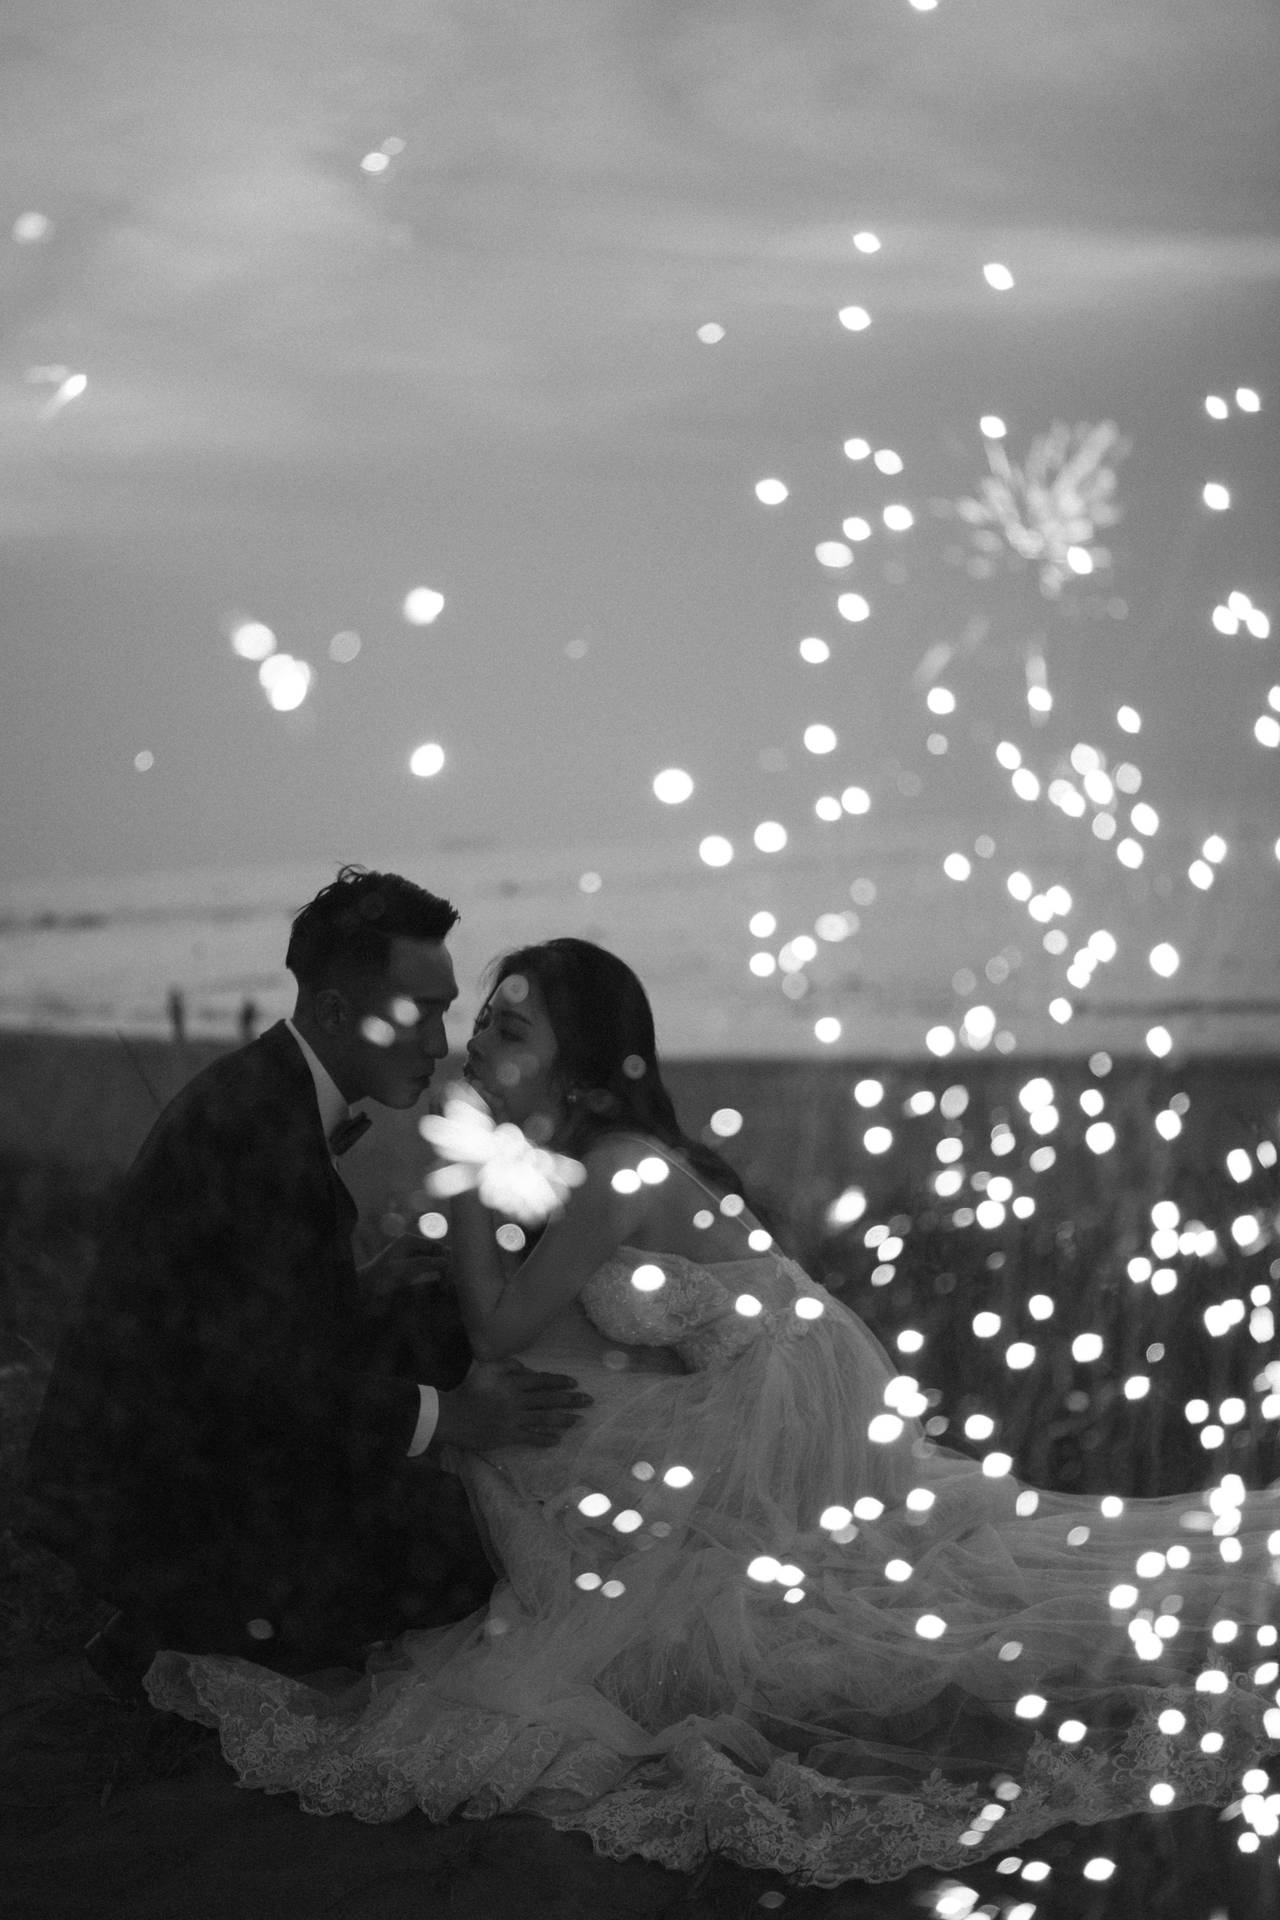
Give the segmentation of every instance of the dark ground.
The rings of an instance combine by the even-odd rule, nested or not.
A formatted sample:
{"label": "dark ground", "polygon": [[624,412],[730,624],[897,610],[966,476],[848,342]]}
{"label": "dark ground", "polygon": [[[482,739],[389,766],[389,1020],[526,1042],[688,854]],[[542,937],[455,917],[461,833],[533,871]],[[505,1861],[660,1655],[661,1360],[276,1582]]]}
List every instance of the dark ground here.
{"label": "dark ground", "polygon": [[776,1910],[789,1918],[884,1920],[925,1910],[922,1885],[828,1891],[781,1890],[775,1879],[718,1862],[694,1878],[638,1861],[596,1859],[585,1836],[560,1834],[533,1814],[434,1826],[418,1815],[381,1827],[305,1814],[291,1797],[239,1790],[210,1733],[172,1717],[117,1705],[105,1697],[74,1654],[23,1663],[0,1680],[0,1914],[7,1920],[302,1920],[504,1920],[599,1920],[610,1917],[735,1920]]}

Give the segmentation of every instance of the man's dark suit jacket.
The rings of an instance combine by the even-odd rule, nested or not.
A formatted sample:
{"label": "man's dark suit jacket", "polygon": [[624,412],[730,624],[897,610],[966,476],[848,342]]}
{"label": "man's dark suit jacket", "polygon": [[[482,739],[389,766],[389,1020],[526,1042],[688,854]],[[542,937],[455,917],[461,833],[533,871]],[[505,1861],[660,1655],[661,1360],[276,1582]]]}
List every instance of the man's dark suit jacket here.
{"label": "man's dark suit jacket", "polygon": [[[406,1476],[405,1459],[420,1413],[417,1380],[434,1381],[429,1355],[415,1355],[416,1379],[386,1372],[385,1322],[360,1289],[350,1245],[357,1209],[331,1164],[308,1064],[282,1022],[251,1044],[203,1070],[161,1114],[125,1180],[77,1321],[59,1349],[28,1460],[29,1533],[69,1561],[91,1593],[154,1617],[197,1589],[234,1618],[273,1620],[343,1584],[377,1532],[384,1490]],[[457,1350],[433,1370],[437,1385],[457,1384]]]}

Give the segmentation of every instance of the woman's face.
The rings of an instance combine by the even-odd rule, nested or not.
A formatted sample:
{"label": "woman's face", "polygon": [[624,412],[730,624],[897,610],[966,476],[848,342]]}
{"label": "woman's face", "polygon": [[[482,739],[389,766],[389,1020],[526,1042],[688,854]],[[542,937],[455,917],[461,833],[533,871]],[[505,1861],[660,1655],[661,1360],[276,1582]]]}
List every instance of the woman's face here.
{"label": "woman's face", "polygon": [[536,983],[518,972],[500,979],[479,1012],[467,1050],[465,1077],[483,1095],[497,1121],[513,1121],[539,1142],[547,1142],[566,1116],[565,1091],[557,1065],[558,1049],[543,997]]}

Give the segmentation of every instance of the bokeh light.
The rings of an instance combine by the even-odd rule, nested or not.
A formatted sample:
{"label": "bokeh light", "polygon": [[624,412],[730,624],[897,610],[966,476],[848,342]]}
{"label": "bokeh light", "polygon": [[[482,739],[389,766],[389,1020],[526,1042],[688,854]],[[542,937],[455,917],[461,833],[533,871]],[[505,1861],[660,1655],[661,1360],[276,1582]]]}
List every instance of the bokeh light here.
{"label": "bokeh light", "polygon": [[445,602],[444,596],[436,590],[426,586],[419,586],[412,589],[406,594],[403,604],[403,616],[407,623],[416,626],[432,625],[444,610]]}

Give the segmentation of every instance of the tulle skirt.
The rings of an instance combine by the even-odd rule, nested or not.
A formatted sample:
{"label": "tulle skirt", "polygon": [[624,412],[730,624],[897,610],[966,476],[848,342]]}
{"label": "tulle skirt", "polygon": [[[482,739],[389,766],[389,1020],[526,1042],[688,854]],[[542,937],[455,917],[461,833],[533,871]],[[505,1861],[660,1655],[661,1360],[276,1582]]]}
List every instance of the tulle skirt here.
{"label": "tulle skirt", "polygon": [[1062,1824],[1238,1797],[1242,1772],[1280,1744],[1275,1662],[1280,1496],[1228,1483],[1202,1493],[1129,1501],[1037,1492],[925,1437],[918,1397],[862,1323],[818,1288],[820,1318],[791,1317],[725,1361],[688,1373],[668,1354],[638,1366],[606,1345],[526,1356],[535,1364],[568,1363],[595,1400],[584,1422],[555,1450],[516,1449],[455,1459],[501,1576],[488,1608],[453,1626],[407,1635],[372,1654],[366,1672],[309,1685],[233,1659],[161,1653],[147,1679],[154,1704],[216,1726],[243,1785],[296,1794],[309,1811],[389,1821],[418,1808],[437,1820],[527,1808],[590,1836],[598,1852],[693,1870],[710,1850],[817,1885],[893,1879],[922,1864],[952,1869]]}

